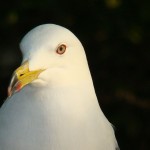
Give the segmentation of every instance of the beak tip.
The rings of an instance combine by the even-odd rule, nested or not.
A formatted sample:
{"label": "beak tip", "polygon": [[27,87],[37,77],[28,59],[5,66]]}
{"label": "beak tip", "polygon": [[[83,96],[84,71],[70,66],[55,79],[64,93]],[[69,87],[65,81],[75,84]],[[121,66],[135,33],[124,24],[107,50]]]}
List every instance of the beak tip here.
{"label": "beak tip", "polygon": [[11,89],[12,88],[8,87],[8,96],[9,98],[12,94]]}
{"label": "beak tip", "polygon": [[13,93],[14,94],[15,92],[19,92],[22,88],[22,84],[21,83],[17,83],[14,87],[9,86],[8,89],[8,97],[11,97]]}

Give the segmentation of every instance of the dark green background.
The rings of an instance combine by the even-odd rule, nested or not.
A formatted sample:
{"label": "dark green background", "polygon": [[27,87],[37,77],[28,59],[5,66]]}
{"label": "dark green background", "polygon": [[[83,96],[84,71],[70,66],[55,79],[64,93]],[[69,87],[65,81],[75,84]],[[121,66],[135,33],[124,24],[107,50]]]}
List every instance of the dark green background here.
{"label": "dark green background", "polygon": [[99,102],[102,109],[109,120],[115,127],[116,135],[121,150],[146,150],[150,149],[149,143],[150,139],[150,98],[149,94],[150,88],[150,10],[150,0],[93,0],[61,0],[26,0],[14,1],[6,0],[0,2],[0,103],[2,104],[6,97],[7,93],[7,89],[12,72],[18,67],[21,62],[21,53],[19,49],[19,43],[24,34],[36,26],[45,23],[55,23],[67,27],[79,38],[85,48],[95,87]]}

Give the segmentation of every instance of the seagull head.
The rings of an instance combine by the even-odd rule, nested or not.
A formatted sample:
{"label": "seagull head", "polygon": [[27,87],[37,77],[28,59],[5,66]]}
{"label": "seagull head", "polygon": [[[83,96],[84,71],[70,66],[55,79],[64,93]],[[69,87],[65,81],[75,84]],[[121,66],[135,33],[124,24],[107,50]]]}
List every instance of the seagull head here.
{"label": "seagull head", "polygon": [[19,91],[27,85],[46,86],[46,85],[51,86],[66,86],[70,84],[76,84],[79,82],[86,81],[89,71],[85,54],[84,49],[82,45],[78,39],[72,32],[65,28],[54,24],[45,24],[34,28],[25,35],[22,40],[20,44],[20,48],[22,52],[23,56],[23,60],[21,66],[16,69],[13,74],[10,84],[8,88],[8,95],[10,96],[15,93]]}

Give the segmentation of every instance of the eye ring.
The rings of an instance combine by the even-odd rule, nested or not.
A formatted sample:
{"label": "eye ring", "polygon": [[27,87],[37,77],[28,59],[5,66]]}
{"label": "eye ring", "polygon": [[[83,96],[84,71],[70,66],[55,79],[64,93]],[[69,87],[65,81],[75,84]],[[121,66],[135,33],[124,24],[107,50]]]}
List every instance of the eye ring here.
{"label": "eye ring", "polygon": [[61,55],[65,53],[66,49],[66,45],[65,44],[61,44],[60,47],[59,45],[56,51],[57,54]]}

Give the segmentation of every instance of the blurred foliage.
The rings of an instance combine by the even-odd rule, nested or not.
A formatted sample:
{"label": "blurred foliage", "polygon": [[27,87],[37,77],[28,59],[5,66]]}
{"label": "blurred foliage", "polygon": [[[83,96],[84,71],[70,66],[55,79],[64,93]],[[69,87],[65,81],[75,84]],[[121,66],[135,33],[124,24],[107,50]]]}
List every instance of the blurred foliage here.
{"label": "blurred foliage", "polygon": [[12,73],[15,68],[18,67],[21,61],[21,53],[18,44],[25,33],[37,25],[47,23],[55,23],[66,27],[75,33],[84,45],[92,74],[97,95],[102,109],[112,124],[114,124],[116,128],[116,134],[121,150],[127,150],[131,149],[142,150],[146,150],[150,149],[149,143],[150,135],[150,98],[149,94],[150,88],[150,41],[149,43],[150,35],[150,7],[150,0],[144,0],[143,1],[137,0],[79,0],[65,0],[61,1],[57,0],[29,0],[15,1],[6,0],[1,2],[0,9],[0,78],[0,99],[2,104],[7,95],[7,88]]}

